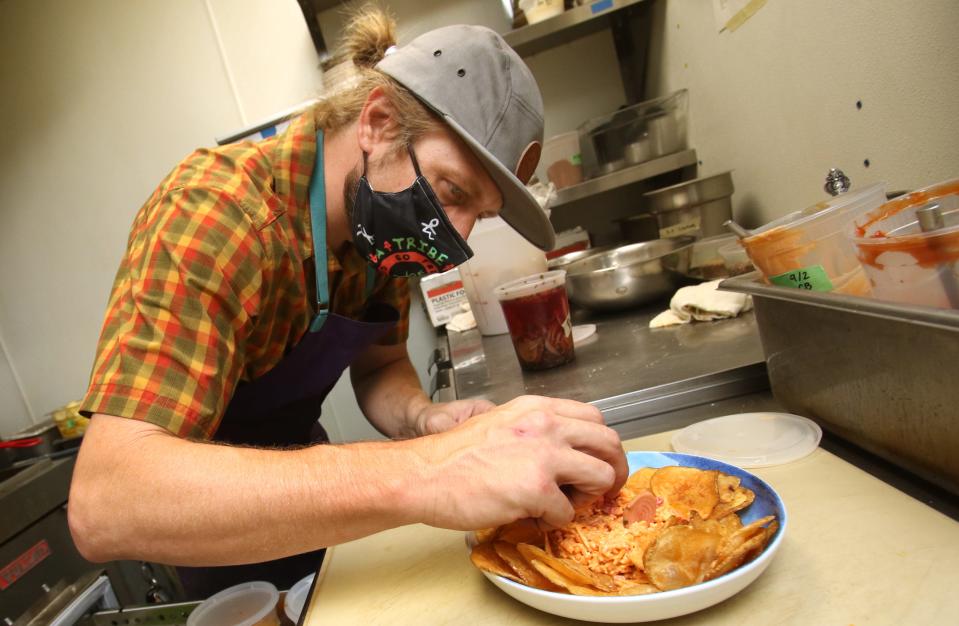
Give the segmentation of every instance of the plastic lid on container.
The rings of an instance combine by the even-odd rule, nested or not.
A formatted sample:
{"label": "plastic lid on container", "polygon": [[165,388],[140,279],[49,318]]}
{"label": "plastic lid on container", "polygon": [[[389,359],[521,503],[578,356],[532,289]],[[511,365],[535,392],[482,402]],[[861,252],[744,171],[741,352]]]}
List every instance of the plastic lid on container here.
{"label": "plastic lid on container", "polygon": [[757,229],[753,230],[751,236],[746,238],[747,242],[757,235],[767,233],[780,227],[795,228],[811,222],[842,213],[847,210],[855,208],[861,203],[869,200],[878,195],[880,205],[885,199],[886,182],[878,182],[856,191],[850,191],[810,206],[802,210],[790,213],[781,218],[772,221]]}
{"label": "plastic lid on container", "polygon": [[284,609],[285,614],[294,624],[298,622],[314,579],[315,573],[305,577],[292,586],[285,596]]}
{"label": "plastic lid on container", "polygon": [[561,269],[519,278],[494,288],[494,293],[500,301],[514,299],[548,291],[565,285],[566,271]]}
{"label": "plastic lid on container", "polygon": [[806,418],[786,413],[759,412],[730,415],[711,419],[693,424],[675,434],[672,439],[672,448],[678,452],[698,455],[716,459],[743,468],[764,467],[788,463],[802,458],[813,452],[818,446],[822,436],[822,430],[816,423]]}
{"label": "plastic lid on container", "polygon": [[253,581],[233,586],[221,591],[199,604],[187,619],[187,626],[222,626],[226,624],[233,626],[254,626],[279,624],[275,609],[280,594],[272,583],[261,581]]}
{"label": "plastic lid on container", "polygon": [[584,324],[582,325],[576,325],[572,327],[572,334],[574,346],[580,345],[596,335],[596,324]]}

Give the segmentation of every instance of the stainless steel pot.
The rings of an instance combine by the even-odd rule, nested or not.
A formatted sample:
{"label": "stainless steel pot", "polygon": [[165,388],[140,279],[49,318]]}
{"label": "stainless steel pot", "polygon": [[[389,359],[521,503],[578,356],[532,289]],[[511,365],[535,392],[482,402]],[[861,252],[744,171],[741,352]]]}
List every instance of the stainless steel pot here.
{"label": "stainless steel pot", "polygon": [[735,192],[730,171],[712,176],[696,179],[645,193],[643,197],[646,208],[655,215],[659,225],[659,236],[663,238],[690,235],[698,238],[729,234],[723,223],[732,218],[731,195]]}
{"label": "stainless steel pot", "polygon": [[614,249],[618,245],[611,245],[574,251],[554,258],[548,261],[547,265],[549,270],[565,269],[574,262],[588,257]]}
{"label": "stainless steel pot", "polygon": [[681,276],[666,269],[662,262],[663,257],[679,249],[690,250],[691,236],[682,238],[658,240],[621,246],[574,261],[566,266],[567,276],[566,285],[569,298],[574,305],[593,310],[602,311],[623,310],[660,299],[672,293],[682,282]]}

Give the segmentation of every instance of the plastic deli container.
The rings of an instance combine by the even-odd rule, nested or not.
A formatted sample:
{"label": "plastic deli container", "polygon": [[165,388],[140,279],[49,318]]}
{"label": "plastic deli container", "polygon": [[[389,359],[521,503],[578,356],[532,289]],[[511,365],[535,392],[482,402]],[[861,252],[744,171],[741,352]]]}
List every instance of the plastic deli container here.
{"label": "plastic deli container", "polygon": [[280,626],[280,620],[275,609],[279,599],[279,592],[273,584],[261,581],[256,581],[239,584],[221,591],[199,604],[187,619],[187,626]]}
{"label": "plastic deli container", "polygon": [[519,4],[519,8],[523,10],[529,24],[534,24],[564,12],[564,0],[520,0]]}
{"label": "plastic deli container", "polygon": [[553,183],[558,190],[567,187],[583,182],[583,170],[579,142],[579,131],[572,131],[548,138],[543,145],[540,174],[539,178]]}
{"label": "plastic deli container", "polygon": [[474,257],[459,267],[460,273],[470,306],[481,334],[486,336],[504,334],[508,331],[502,309],[494,293],[495,287],[520,277],[547,270],[546,254],[526,240],[503,220],[497,217],[478,221],[467,241],[474,252]]}
{"label": "plastic deli container", "polygon": [[741,242],[753,263],[764,275],[767,281],[775,285],[819,291],[832,291],[853,295],[870,295],[870,286],[857,256],[856,251],[846,232],[852,223],[870,211],[877,209],[885,200],[885,183],[877,183],[856,191],[851,191],[775,220],[756,230]]}
{"label": "plastic deli container", "polygon": [[569,304],[565,285],[566,279],[566,270],[556,270],[524,277],[497,287],[495,292],[503,311],[517,357],[524,370],[540,370],[555,367],[572,361],[575,357]]}
{"label": "plastic deli container", "polygon": [[686,149],[687,145],[687,124],[688,92],[684,89],[664,97],[648,100],[587,121],[578,128],[584,175],[588,178],[604,175],[627,166],[637,164]]}
{"label": "plastic deli container", "polygon": [[[959,204],[959,179],[954,179],[919,190],[886,203],[855,222],[849,233],[876,298],[909,304],[959,309]],[[938,213],[938,220],[930,221],[929,210]]]}

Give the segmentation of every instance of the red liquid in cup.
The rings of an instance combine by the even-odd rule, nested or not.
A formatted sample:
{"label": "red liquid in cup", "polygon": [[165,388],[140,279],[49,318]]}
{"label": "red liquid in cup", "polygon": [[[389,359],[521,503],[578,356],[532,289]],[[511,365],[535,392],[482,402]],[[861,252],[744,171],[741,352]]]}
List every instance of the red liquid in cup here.
{"label": "red liquid in cup", "polygon": [[561,286],[536,294],[500,301],[517,357],[523,369],[530,370],[541,370],[568,363],[574,359],[574,351],[569,308],[565,287]]}

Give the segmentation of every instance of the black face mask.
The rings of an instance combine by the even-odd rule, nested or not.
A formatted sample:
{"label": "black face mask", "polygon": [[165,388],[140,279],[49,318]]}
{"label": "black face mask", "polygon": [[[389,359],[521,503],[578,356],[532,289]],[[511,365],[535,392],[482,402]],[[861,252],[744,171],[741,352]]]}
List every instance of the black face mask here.
{"label": "black face mask", "polygon": [[443,272],[462,264],[473,256],[473,252],[452,225],[428,182],[422,174],[411,147],[409,153],[417,176],[410,187],[400,192],[391,193],[374,191],[366,178],[367,156],[364,152],[364,172],[358,183],[352,214],[353,241],[357,249],[377,270],[393,276],[402,277]]}

